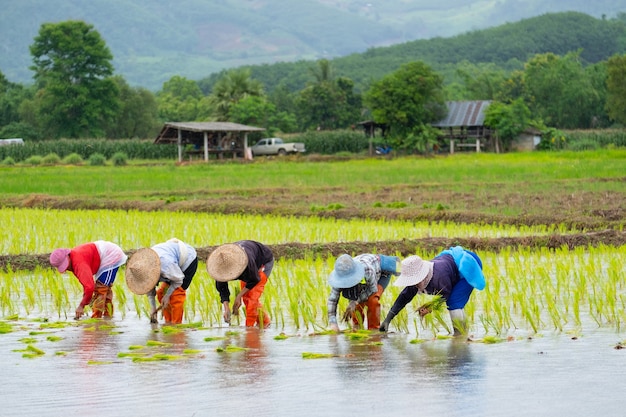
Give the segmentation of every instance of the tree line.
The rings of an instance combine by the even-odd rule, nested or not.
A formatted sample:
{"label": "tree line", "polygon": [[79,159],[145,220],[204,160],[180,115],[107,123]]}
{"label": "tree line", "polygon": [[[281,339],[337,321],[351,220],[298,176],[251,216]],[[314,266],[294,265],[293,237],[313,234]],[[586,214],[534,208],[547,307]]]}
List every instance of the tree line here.
{"label": "tree line", "polygon": [[[424,151],[437,142],[437,132],[430,125],[446,115],[445,102],[451,100],[491,100],[486,123],[497,130],[504,149],[516,134],[531,125],[557,137],[560,129],[581,129],[623,126],[626,122],[626,56],[614,44],[598,46],[608,48],[603,53],[612,53],[607,59],[590,62],[600,56],[597,50],[590,54],[586,49],[549,51],[532,54],[518,65],[502,65],[504,59],[510,64],[511,56],[505,55],[488,63],[477,63],[465,60],[439,68],[418,58],[404,63],[376,78],[358,82],[338,70],[343,61],[324,59],[314,62],[265,66],[286,74],[298,67],[298,82],[291,82],[288,76],[269,87],[257,78],[252,68],[244,67],[221,72],[211,78],[197,81],[173,75],[156,94],[142,87],[131,87],[121,76],[114,74],[111,52],[96,29],[82,20],[43,24],[30,47],[34,84],[26,85],[10,82],[0,71],[0,137],[21,137],[29,140],[67,138],[153,138],[164,122],[189,121],[228,121],[263,127],[271,134],[354,128],[359,121],[371,120],[388,126],[388,141],[400,149]],[[594,36],[616,35],[624,16],[620,16],[609,26],[599,26]],[[482,44],[480,32],[476,32],[474,48]],[[387,54],[381,50],[365,54]],[[471,48],[459,42],[456,47]]]}

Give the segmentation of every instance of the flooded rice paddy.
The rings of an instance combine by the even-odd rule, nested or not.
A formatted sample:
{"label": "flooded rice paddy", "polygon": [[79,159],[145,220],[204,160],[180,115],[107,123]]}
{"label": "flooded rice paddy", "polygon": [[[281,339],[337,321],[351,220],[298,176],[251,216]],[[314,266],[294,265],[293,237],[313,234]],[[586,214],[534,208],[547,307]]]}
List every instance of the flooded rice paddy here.
{"label": "flooded rice paddy", "polygon": [[2,321],[13,330],[0,336],[3,371],[0,377],[3,416],[68,416],[79,415],[132,417],[145,416],[351,416],[355,415],[554,416],[622,415],[626,402],[623,393],[626,388],[626,351],[619,348],[624,336],[612,331],[589,329],[574,337],[564,333],[511,337],[499,343],[484,343],[479,339],[437,337],[416,343],[415,335],[400,332],[359,334],[322,334],[238,327],[206,328],[198,326],[169,327],[149,324],[147,319],[115,317],[107,321],[53,322],[45,323],[20,319]]}
{"label": "flooded rice paddy", "polygon": [[[624,248],[603,248],[568,251],[481,253],[488,282],[486,290],[474,293],[466,309],[471,323],[469,338],[449,338],[444,325],[421,323],[410,307],[392,322],[392,332],[347,332],[332,334],[325,332],[326,279],[333,260],[280,260],[263,297],[274,323],[268,330],[221,324],[220,307],[212,281],[201,271],[189,291],[185,324],[175,327],[148,323],[146,297],[134,297],[126,291],[123,269],[114,288],[115,313],[112,320],[70,320],[82,291],[75,278],[48,270],[0,273],[0,352],[2,363],[0,399],[0,416],[190,416],[386,416],[622,416],[626,407],[626,354],[624,272]],[[399,290],[391,285],[382,297],[387,310]]]}

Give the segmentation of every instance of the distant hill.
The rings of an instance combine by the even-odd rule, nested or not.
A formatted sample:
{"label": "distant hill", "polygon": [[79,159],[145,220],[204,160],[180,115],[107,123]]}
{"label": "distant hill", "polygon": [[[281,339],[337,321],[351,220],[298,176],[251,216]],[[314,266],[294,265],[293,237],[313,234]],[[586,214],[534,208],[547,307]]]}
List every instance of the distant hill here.
{"label": "distant hill", "polygon": [[11,82],[31,83],[33,73],[27,68],[33,63],[29,48],[42,23],[78,19],[94,25],[113,53],[116,72],[133,85],[143,86],[156,91],[174,74],[193,79],[202,79],[225,68],[253,65],[341,57],[373,50],[377,47],[403,44],[410,41],[453,36],[551,12],[575,10],[597,18],[616,16],[618,12],[626,11],[626,0],[542,0],[451,0],[435,3],[429,0],[194,0],[173,2],[169,0],[0,0],[0,69]]}
{"label": "distant hill", "polygon": [[[332,59],[332,67],[336,76],[345,76],[351,78],[360,90],[366,89],[370,82],[378,79],[395,70],[405,63],[417,60],[426,62],[443,75],[455,71],[460,63],[465,61],[473,64],[492,63],[505,70],[522,69],[523,63],[536,54],[550,52],[561,55],[580,50],[581,59],[587,64],[600,62],[617,53],[626,53],[626,15],[620,19],[602,20],[579,12],[564,12],[547,14],[487,29],[474,31],[452,37],[412,41],[386,47],[371,48],[365,52]],[[311,79],[309,69],[316,64],[307,60],[293,63],[280,63],[249,66],[252,76],[264,84],[269,92],[281,83],[293,92],[300,89]],[[199,81],[203,90],[207,93],[220,74],[216,73]]]}

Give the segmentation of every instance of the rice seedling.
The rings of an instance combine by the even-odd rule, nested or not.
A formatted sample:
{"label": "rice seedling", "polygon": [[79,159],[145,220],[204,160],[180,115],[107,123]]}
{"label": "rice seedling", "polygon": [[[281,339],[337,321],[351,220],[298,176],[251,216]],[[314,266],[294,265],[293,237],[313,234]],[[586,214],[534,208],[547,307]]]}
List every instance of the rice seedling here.
{"label": "rice seedling", "polygon": [[220,353],[226,352],[224,353],[242,352],[241,351],[249,350],[246,348],[233,345],[228,345],[225,347],[218,347],[217,346],[216,351]]}
{"label": "rice seedling", "polygon": [[302,358],[305,359],[319,359],[336,357],[337,355],[330,353],[319,353],[307,352],[303,352],[302,354]]}
{"label": "rice seedling", "polygon": [[158,341],[152,340],[148,340],[146,344],[147,346],[152,347],[170,347],[174,344],[171,343]]}
{"label": "rice seedling", "polygon": [[65,339],[62,337],[58,336],[54,336],[50,335],[52,336],[47,336],[46,339],[47,340],[51,342],[55,342]]}
{"label": "rice seedling", "polygon": [[[545,235],[555,232],[568,233],[558,227],[460,224],[440,222],[358,219],[340,220],[314,217],[297,219],[288,217],[261,215],[235,215],[181,212],[152,212],[117,210],[69,210],[0,208],[0,222],[7,227],[6,237],[0,240],[0,253],[13,254],[26,254],[47,253],[59,247],[72,247],[97,238],[113,241],[126,250],[149,246],[172,237],[172,230],[176,231],[177,237],[196,247],[210,246],[241,239],[254,239],[270,244],[288,242],[321,243],[349,241],[399,240],[407,236],[422,237],[489,237]],[[65,227],[67,234],[41,233],[54,227]],[[229,224],[233,226],[225,229],[222,224]]]}
{"label": "rice seedling", "polygon": [[114,363],[111,361],[104,361],[88,360],[87,363],[87,365],[91,366],[104,365],[108,365]]}
{"label": "rice seedling", "polygon": [[[626,290],[623,278],[623,260],[626,256],[626,247],[597,246],[572,249],[565,247],[552,250],[511,249],[496,253],[480,252],[488,286],[482,291],[474,291],[465,309],[471,332],[500,336],[518,332],[538,333],[545,331],[565,332],[573,330],[581,331],[589,327],[606,327],[620,331],[625,320]],[[334,265],[334,258],[309,257],[304,259],[277,259],[261,302],[271,315],[273,328],[302,330],[314,334],[323,334],[328,327],[326,304],[330,289],[327,278]],[[33,271],[0,271],[0,309],[4,317],[16,320],[21,316],[26,320],[41,319],[42,323],[33,335],[46,334],[45,330],[80,325],[86,332],[116,324],[84,318],[78,322],[67,321],[73,314],[75,303],[82,296],[82,288],[73,276],[61,275],[50,269],[39,268]],[[202,261],[188,292],[184,325],[160,327],[155,332],[172,333],[186,328],[223,327],[222,309],[214,283],[206,274]],[[436,310],[422,319],[415,310],[430,298],[419,295],[392,321],[391,328],[396,331],[416,334],[420,339],[425,333],[434,336],[451,331],[451,325],[447,312],[443,307],[439,315]],[[115,316],[123,318],[130,312],[148,321],[150,307],[146,296],[134,296],[123,283],[123,267],[114,286],[117,307]],[[401,289],[390,284],[380,298],[383,318]],[[14,323],[0,320],[0,333],[12,332]],[[345,310],[348,302],[342,298],[338,306],[338,312]],[[48,322],[49,317],[59,317],[59,322]],[[224,337],[236,335],[231,329]],[[419,253],[425,257],[434,256],[430,253]],[[233,327],[242,324],[233,319]]]}

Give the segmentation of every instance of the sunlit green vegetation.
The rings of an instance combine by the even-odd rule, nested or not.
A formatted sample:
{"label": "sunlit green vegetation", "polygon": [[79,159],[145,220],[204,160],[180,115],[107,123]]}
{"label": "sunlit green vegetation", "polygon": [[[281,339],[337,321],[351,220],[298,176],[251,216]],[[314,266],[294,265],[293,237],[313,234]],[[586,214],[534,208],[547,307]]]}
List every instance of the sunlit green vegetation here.
{"label": "sunlit green vegetation", "polygon": [[[586,248],[530,251],[526,250],[481,253],[488,286],[482,291],[475,291],[466,307],[473,334],[503,337],[512,334],[534,334],[552,332],[565,332],[580,334],[589,329],[604,328],[619,331],[623,329],[626,318],[626,285],[623,281],[623,260],[626,255],[626,247],[599,246]],[[272,317],[272,325],[280,329],[293,330],[322,331],[327,328],[326,299],[330,290],[326,280],[334,264],[334,258],[296,260],[278,259],[262,301]],[[65,320],[73,315],[75,300],[79,298],[82,290],[75,278],[46,269],[41,269],[30,272],[0,272],[0,315],[6,316],[18,313],[33,317],[45,317],[51,320]],[[202,323],[207,326],[222,326],[222,310],[214,283],[205,272],[205,266],[201,261],[197,275],[188,292],[184,323]],[[421,338],[429,338],[447,334],[451,329],[446,313],[439,318],[421,319],[414,310],[430,298],[420,295],[398,315],[392,324],[392,329],[416,334]],[[122,270],[114,288],[117,313],[124,317],[132,315],[149,321],[149,305],[146,297],[133,295],[125,286]],[[382,296],[383,315],[390,306],[401,288],[390,285]],[[343,298],[338,307],[345,310],[346,302]],[[239,323],[236,316],[233,324],[243,324],[243,317]],[[425,257],[437,255],[433,253],[421,253]],[[148,342],[154,346],[160,342]]]}
{"label": "sunlit green vegetation", "polygon": [[[177,237],[196,247],[212,246],[243,239],[253,239],[269,244],[292,242],[319,243],[350,241],[379,241],[436,236],[441,237],[502,237],[538,235],[557,232],[566,233],[567,229],[551,226],[529,226],[454,224],[443,222],[424,222],[356,219],[342,220],[314,217],[299,218],[262,215],[230,215],[183,212],[161,212],[86,210],[0,209],[0,221],[5,225],[0,242],[0,254],[29,254],[48,253],[58,247],[72,247],[91,240],[110,240],[127,250],[150,246],[173,237]],[[46,233],[50,230],[56,230],[56,233]]]}

